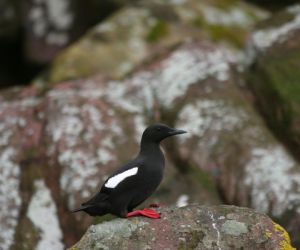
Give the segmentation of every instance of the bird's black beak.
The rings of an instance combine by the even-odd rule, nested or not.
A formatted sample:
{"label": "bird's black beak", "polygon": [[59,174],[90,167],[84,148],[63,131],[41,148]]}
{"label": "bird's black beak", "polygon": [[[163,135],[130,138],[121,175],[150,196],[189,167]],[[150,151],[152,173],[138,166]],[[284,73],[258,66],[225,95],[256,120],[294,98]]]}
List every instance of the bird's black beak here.
{"label": "bird's black beak", "polygon": [[177,129],[174,129],[170,131],[169,134],[171,136],[181,134],[188,133],[186,131]]}

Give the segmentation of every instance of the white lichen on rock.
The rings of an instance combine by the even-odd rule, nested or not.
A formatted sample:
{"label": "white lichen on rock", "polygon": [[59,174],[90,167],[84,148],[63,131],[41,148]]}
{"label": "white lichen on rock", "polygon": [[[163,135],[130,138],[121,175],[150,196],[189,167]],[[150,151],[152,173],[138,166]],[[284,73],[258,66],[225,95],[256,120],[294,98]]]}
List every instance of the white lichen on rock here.
{"label": "white lichen on rock", "polygon": [[28,207],[27,216],[32,222],[35,227],[40,231],[40,238],[35,249],[38,250],[47,250],[58,249],[56,250],[64,249],[64,246],[62,242],[63,235],[59,223],[56,206],[50,191],[45,184],[43,180],[36,180],[34,183],[35,188],[35,192],[31,199]]}
{"label": "white lichen on rock", "polygon": [[253,45],[254,45],[256,49],[260,50],[264,50],[271,46],[275,43],[280,42],[284,42],[287,38],[289,33],[293,30],[299,30],[300,28],[300,9],[299,5],[296,5],[292,7],[289,7],[286,11],[294,15],[294,18],[290,21],[284,23],[277,27],[271,27],[269,28],[256,31],[252,36]]}
{"label": "white lichen on rock", "polygon": [[214,215],[211,211],[208,211],[208,214],[212,222],[212,226],[217,235],[216,240],[216,245],[218,246],[216,246],[218,250],[222,250],[222,248],[220,246],[221,233],[218,227],[218,225],[217,220]]}
{"label": "white lichen on rock", "polygon": [[296,163],[294,159],[290,156],[282,146],[271,146],[267,148],[254,148],[252,151],[251,159],[246,166],[246,177],[245,182],[251,190],[251,196],[252,206],[258,210],[265,213],[269,212],[274,216],[281,216],[286,211],[290,209],[298,208],[298,212],[300,213],[299,209],[300,205],[300,176],[299,172],[295,171]]}
{"label": "white lichen on rock", "polygon": [[18,223],[19,210],[21,203],[21,198],[19,192],[20,176],[20,169],[18,164],[14,160],[17,154],[17,150],[12,147],[8,146],[1,150],[0,151],[0,209],[0,247],[4,250],[8,250],[13,243],[14,239],[15,229]]}
{"label": "white lichen on rock", "polygon": [[184,96],[186,92],[191,85],[208,78],[215,78],[219,81],[224,81],[228,80],[230,72],[230,64],[237,62],[240,58],[240,54],[233,50],[221,46],[217,48],[207,47],[202,48],[183,48],[178,50],[173,53],[166,59],[161,62],[159,69],[151,71],[144,71],[137,74],[130,81],[136,86],[138,86],[143,89],[144,96],[143,100],[148,104],[148,109],[152,107],[156,97],[159,99],[159,103],[165,107],[170,107],[176,98]]}
{"label": "white lichen on rock", "polygon": [[[97,174],[98,170],[96,166],[98,160],[90,153],[79,150],[71,149],[67,149],[62,152],[59,156],[58,160],[61,165],[65,167],[62,172],[60,181],[60,185],[62,189],[70,195],[74,192],[83,192],[86,187],[94,183],[94,182],[86,180]],[[95,186],[93,185],[90,187],[95,188]]]}
{"label": "white lichen on rock", "polygon": [[230,235],[239,236],[242,234],[246,234],[248,231],[247,225],[245,223],[234,220],[226,220],[222,225],[221,229],[222,231],[223,232]]}
{"label": "white lichen on rock", "polygon": [[[253,14],[247,12],[247,9],[240,6],[236,6],[236,4],[235,4],[229,8],[223,9],[221,9],[216,7],[203,5],[203,9],[202,11],[205,19],[207,23],[214,24],[222,25],[232,27],[232,26],[237,27],[248,27],[254,24],[256,20],[253,18]],[[260,12],[256,11],[255,14],[263,16],[262,12]]]}
{"label": "white lichen on rock", "polygon": [[140,221],[136,223],[132,223],[131,221],[127,220],[120,219],[116,219],[112,222],[108,221],[97,225],[93,225],[88,229],[87,234],[92,234],[96,242],[100,242],[101,244],[101,240],[105,239],[106,240],[113,239],[117,236],[118,237],[124,237],[122,238],[130,237],[135,230],[139,227],[141,227],[148,224],[148,222],[146,222]]}
{"label": "white lichen on rock", "polygon": [[[71,89],[56,89],[47,93],[50,101],[49,110],[51,118],[46,126],[46,130],[51,139],[53,145],[50,144],[48,151],[50,155],[57,154],[58,163],[62,166],[62,170],[60,180],[60,186],[63,191],[67,193],[69,207],[72,208],[76,205],[75,197],[80,196],[85,199],[95,188],[99,184],[97,174],[100,170],[99,167],[108,164],[116,158],[113,152],[114,146],[112,143],[112,138],[116,133],[120,133],[117,122],[114,120],[107,124],[104,120],[103,114],[97,105],[99,96],[103,96],[104,92],[98,92],[99,87],[92,82],[87,82],[82,89],[75,91]],[[107,113],[110,118],[113,118],[114,111],[106,109],[105,114]],[[105,132],[109,127],[110,133]]]}
{"label": "white lichen on rock", "polygon": [[[156,105],[161,105],[167,109],[173,105],[175,100],[185,95],[191,85],[200,83],[210,78],[214,78],[218,81],[223,82],[229,79],[231,72],[231,65],[240,60],[240,54],[236,51],[223,46],[215,47],[208,44],[203,44],[200,46],[186,45],[170,54],[170,56],[160,62],[159,67],[149,70],[140,71],[124,82],[112,81],[108,83],[107,87],[103,88],[103,97],[110,103],[116,107],[120,108],[135,115],[134,121],[138,131],[136,135],[137,142],[145,125],[144,117],[146,112],[152,112]],[[235,118],[231,116],[227,116],[227,120]]]}
{"label": "white lichen on rock", "polygon": [[193,136],[196,136],[200,138],[206,135],[207,131],[221,132],[228,131],[233,131],[244,126],[242,125],[247,121],[248,117],[245,111],[239,107],[235,107],[231,104],[222,100],[216,100],[202,99],[204,100],[199,100],[194,103],[191,103],[184,106],[179,115],[179,122],[178,126],[185,130],[190,132],[184,137],[179,139],[183,141]]}
{"label": "white lichen on rock", "polygon": [[66,0],[36,0],[32,3],[32,7],[29,12],[29,20],[31,21],[34,34],[38,37],[46,37],[46,41],[50,44],[61,45],[65,45],[68,41],[69,38],[67,33],[69,30],[73,21],[73,16],[70,11],[70,1]]}
{"label": "white lichen on rock", "polygon": [[[27,127],[32,109],[40,103],[40,99],[36,97],[25,97],[17,99],[7,100],[2,96],[0,108],[0,187],[0,246],[3,250],[10,249],[11,245],[13,244],[15,232],[19,217],[19,212],[22,201],[19,189],[21,175],[19,163],[20,159],[19,158],[22,153],[22,141],[15,138],[21,135],[32,135],[32,128]],[[16,93],[19,89],[15,89]]]}

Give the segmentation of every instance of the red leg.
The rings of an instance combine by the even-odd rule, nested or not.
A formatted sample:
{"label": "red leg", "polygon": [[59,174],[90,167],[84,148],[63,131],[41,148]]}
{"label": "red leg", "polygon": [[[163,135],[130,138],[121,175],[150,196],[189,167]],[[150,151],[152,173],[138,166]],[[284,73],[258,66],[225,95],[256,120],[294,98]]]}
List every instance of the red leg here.
{"label": "red leg", "polygon": [[147,217],[157,219],[155,218],[160,218],[160,214],[154,210],[147,208],[142,209],[144,210],[136,210],[128,213],[127,216],[128,217],[136,216],[137,215],[141,215]]}
{"label": "red leg", "polygon": [[150,204],[149,203],[149,207],[153,208],[157,208],[161,207],[161,205],[154,203]]}

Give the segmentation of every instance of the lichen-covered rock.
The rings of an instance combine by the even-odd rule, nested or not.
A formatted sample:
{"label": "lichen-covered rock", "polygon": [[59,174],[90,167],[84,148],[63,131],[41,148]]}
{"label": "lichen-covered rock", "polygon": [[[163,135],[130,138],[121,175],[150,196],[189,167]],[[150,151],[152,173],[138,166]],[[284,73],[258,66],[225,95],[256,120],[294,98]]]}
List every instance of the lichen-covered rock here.
{"label": "lichen-covered rock", "polygon": [[[31,150],[39,145],[41,141],[41,122],[38,116],[38,107],[40,100],[36,95],[35,90],[30,88],[23,90],[14,90],[5,92],[5,96],[0,96],[0,174],[0,244],[2,249],[7,250],[13,244],[18,236],[15,233],[17,228],[22,226],[25,222],[20,220],[23,204],[27,202],[26,197],[29,187],[28,185],[25,190],[20,188],[24,183],[24,177],[29,176],[22,173],[22,168],[28,167],[30,160],[34,157]],[[26,231],[31,232],[32,226],[27,224]],[[32,178],[37,174],[33,173]],[[18,239],[22,240],[23,235]],[[25,181],[31,181],[31,178]]]}
{"label": "lichen-covered rock", "polygon": [[78,0],[74,1],[66,0],[25,0],[20,11],[23,15],[24,39],[24,52],[26,59],[33,63],[40,64],[48,63],[51,60],[68,44],[76,39],[81,35],[91,26],[100,21],[113,12],[119,5],[116,1],[99,1],[91,0],[83,2]]}
{"label": "lichen-covered rock", "polygon": [[291,246],[289,237],[285,230],[277,224],[272,221],[268,216],[258,213],[253,210],[245,208],[230,206],[207,206],[191,205],[180,209],[174,208],[168,208],[160,209],[163,218],[155,220],[142,217],[127,219],[116,219],[112,221],[90,226],[90,227],[80,241],[69,250],[71,250],[120,249],[210,249],[222,249],[226,250],[233,249],[254,249],[258,250],[269,249],[296,249]]}
{"label": "lichen-covered rock", "polygon": [[226,41],[237,46],[242,46],[250,28],[259,20],[266,16],[266,13],[248,4],[237,1],[228,1],[226,5],[223,1],[199,1],[186,0],[182,1],[140,1],[138,5],[124,8],[120,10],[107,20],[97,26],[78,42],[71,46],[66,50],[55,60],[46,77],[46,81],[57,82],[68,79],[80,77],[96,73],[101,73],[116,78],[121,78],[133,70],[138,65],[143,62],[155,57],[156,54],[164,52],[185,41],[195,38],[204,37],[209,38],[215,41]]}
{"label": "lichen-covered rock", "polygon": [[[60,206],[61,215],[66,217],[61,222],[62,229],[70,238],[67,245],[91,222],[91,218],[82,213],[77,215],[67,214],[69,210],[78,206],[95,192],[99,186],[116,167],[129,160],[138,152],[138,146],[141,134],[146,125],[146,121],[154,120],[151,113],[147,117],[148,113],[140,98],[144,98],[142,86],[134,86],[126,83],[122,84],[118,82],[104,81],[100,76],[87,79],[62,83],[55,87],[46,94],[44,102],[44,115],[46,120],[43,138],[45,139],[47,161],[54,184],[60,191],[54,193],[54,198],[57,202],[64,201]],[[154,202],[160,202],[164,204],[176,204],[180,207],[188,202],[196,201],[206,204],[216,204],[220,202],[214,184],[204,186],[192,173],[185,176],[178,176],[178,172],[171,166],[177,163],[168,161],[166,177],[155,198]],[[70,223],[74,223],[73,232],[69,231]],[[59,173],[55,170],[59,168]],[[80,220],[81,223],[75,222]]]}
{"label": "lichen-covered rock", "polygon": [[[170,142],[166,144],[166,152],[180,173],[191,173],[208,187],[216,185],[212,180],[216,180],[220,191],[227,202],[255,208],[262,212],[268,213],[281,220],[291,233],[294,241],[297,239],[300,199],[299,193],[300,183],[299,165],[287,151],[272,135],[266,128],[263,122],[246,99],[244,94],[238,86],[242,81],[235,66],[239,61],[240,54],[235,50],[225,46],[216,46],[206,42],[187,44],[178,48],[174,52],[153,64],[137,72],[124,81],[109,81],[101,86],[101,98],[107,101],[111,107],[134,116],[129,119],[133,121],[136,129],[144,127],[147,121],[157,120],[183,128],[190,132],[185,139]],[[201,173],[193,169],[201,169]],[[95,93],[96,87],[93,87]]]}
{"label": "lichen-covered rock", "polygon": [[254,92],[258,102],[259,106],[264,114],[269,125],[282,139],[291,144],[291,147],[298,155],[300,151],[300,96],[299,70],[300,60],[300,45],[296,42],[300,37],[300,5],[295,5],[276,15],[260,27],[253,33],[251,46],[249,49],[253,56],[253,61],[248,73],[248,77],[249,85]]}
{"label": "lichen-covered rock", "polygon": [[[13,210],[8,208],[6,213],[0,214],[1,218],[19,215],[19,224],[4,221],[2,230],[9,224],[12,230],[5,250],[9,248],[14,239],[20,249],[45,248],[52,241],[58,248],[74,244],[93,220],[84,214],[70,214],[69,210],[76,207],[98,189],[100,182],[120,164],[128,160],[138,152],[138,145],[141,134],[146,125],[157,121],[188,130],[187,139],[169,140],[164,146],[168,161],[164,182],[154,197],[156,202],[181,206],[191,202],[197,202],[203,204],[220,204],[220,194],[227,202],[252,207],[281,219],[281,223],[287,228],[295,241],[299,230],[299,165],[268,131],[239,88],[239,84],[243,83],[238,73],[241,53],[237,50],[225,45],[217,45],[203,41],[186,43],[148,65],[141,68],[123,81],[112,81],[98,75],[78,80],[63,82],[42,93],[35,87],[1,93],[1,121],[7,119],[19,121],[20,117],[27,115],[21,123],[1,123],[1,150],[11,148],[17,152],[3,155],[4,159],[9,159],[7,165],[0,165],[1,169],[21,171],[20,176],[5,175],[4,184],[11,180],[17,182],[5,191],[16,190],[16,195],[21,202],[12,201],[18,212],[8,216]],[[48,227],[40,223],[32,209],[41,214],[49,213]],[[227,222],[223,228],[235,234],[232,222]],[[234,225],[243,230],[243,226],[239,224]],[[49,227],[56,232],[50,234]]]}

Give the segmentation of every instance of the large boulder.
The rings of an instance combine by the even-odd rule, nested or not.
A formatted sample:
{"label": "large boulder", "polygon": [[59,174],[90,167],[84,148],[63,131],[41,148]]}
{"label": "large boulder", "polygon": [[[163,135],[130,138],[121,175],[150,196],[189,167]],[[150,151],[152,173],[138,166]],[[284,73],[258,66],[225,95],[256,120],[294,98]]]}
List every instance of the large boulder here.
{"label": "large boulder", "polygon": [[[181,173],[189,173],[195,169],[199,169],[215,180],[222,196],[228,203],[252,207],[262,212],[268,213],[282,222],[291,233],[293,240],[297,241],[300,222],[299,208],[300,204],[300,168],[299,164],[268,130],[263,121],[251,104],[249,94],[244,89],[245,83],[239,73],[239,54],[236,50],[223,46],[218,46],[205,42],[187,44],[181,47],[162,60],[137,73],[120,85],[127,86],[129,92],[126,91],[115,100],[125,99],[135,105],[139,111],[149,115],[146,120],[159,119],[164,122],[188,130],[189,134],[175,142],[166,144],[166,151]],[[206,182],[206,178],[201,179],[202,174],[198,174],[202,182]],[[118,105],[123,106],[122,101]]]}
{"label": "large boulder", "polygon": [[190,205],[190,206],[178,209],[172,207],[161,209],[162,218],[157,220],[142,218],[142,217],[127,219],[116,219],[112,221],[90,226],[86,233],[77,244],[69,250],[82,250],[109,249],[113,250],[122,249],[130,249],[134,250],[143,249],[226,249],[243,249],[247,250],[254,249],[258,250],[271,249],[296,249],[291,246],[289,237],[285,230],[280,226],[272,221],[268,216],[256,212],[250,209],[231,206],[208,206]]}
{"label": "large boulder", "polygon": [[267,120],[268,124],[281,139],[288,143],[294,152],[299,156],[300,148],[300,92],[299,73],[300,59],[299,55],[300,51],[300,46],[297,42],[300,38],[300,5],[295,5],[281,12],[259,26],[252,35],[252,41],[249,46],[249,51],[252,57],[252,64],[248,72],[248,80],[250,88],[254,91],[259,107]]}
{"label": "large boulder", "polygon": [[92,74],[99,73],[120,79],[132,71],[137,66],[143,63],[172,48],[185,41],[201,37],[209,38],[214,41],[223,41],[231,43],[238,47],[242,47],[245,43],[248,34],[251,27],[259,20],[265,17],[268,14],[253,6],[240,1],[228,1],[225,5],[223,0],[217,1],[200,1],[186,0],[184,1],[139,1],[139,4],[123,8],[108,19],[95,27],[76,43],[71,46],[55,59],[47,74],[44,75],[44,79],[38,79],[48,82],[59,82],[63,80],[76,78]]}
{"label": "large boulder", "polygon": [[[74,215],[69,213],[70,209],[74,208],[98,190],[100,182],[120,164],[128,160],[138,152],[138,145],[142,131],[146,125],[157,121],[188,130],[190,134],[179,140],[175,138],[163,144],[167,158],[167,170],[164,182],[154,198],[156,202],[181,206],[191,202],[197,202],[203,204],[220,204],[220,196],[228,203],[251,206],[280,220],[296,242],[299,230],[299,165],[267,129],[262,121],[250,104],[242,88],[243,81],[239,73],[240,51],[225,45],[218,45],[203,41],[184,44],[139,70],[123,81],[110,81],[99,75],[78,80],[62,82],[45,92],[35,87],[3,92],[1,99],[1,121],[18,120],[23,113],[27,115],[21,123],[23,130],[18,130],[18,123],[1,123],[2,150],[12,149],[18,153],[2,156],[10,161],[5,165],[0,165],[1,170],[15,168],[13,176],[9,174],[1,181],[14,180],[14,186],[6,189],[7,199],[12,199],[7,190],[15,190],[19,201],[12,201],[16,209],[7,209],[1,218],[10,217],[19,218],[20,223],[5,221],[2,231],[9,225],[12,234],[2,234],[7,243],[5,250],[15,241],[16,248],[26,249],[54,244],[59,249],[74,244],[93,219],[82,213]],[[43,224],[40,217],[45,217]]]}
{"label": "large boulder", "polygon": [[25,58],[32,63],[43,64],[50,62],[62,49],[80,36],[91,26],[102,20],[116,9],[119,4],[114,1],[100,1],[90,0],[83,2],[79,0],[73,1],[67,0],[63,1],[41,0],[25,0],[22,6],[23,22],[24,31],[23,32],[24,42],[23,40]]}
{"label": "large boulder", "polygon": [[[0,99],[0,171],[0,204],[1,208],[0,215],[0,244],[2,249],[7,250],[15,243],[17,249],[21,249],[18,245],[22,239],[29,235],[30,243],[34,242],[38,238],[35,230],[31,223],[22,215],[27,212],[24,209],[24,204],[28,205],[32,188],[32,181],[34,177],[40,175],[45,169],[37,164],[37,156],[38,148],[41,144],[41,139],[42,123],[39,116],[38,107],[40,103],[40,98],[36,96],[37,92],[34,89],[29,88],[25,89],[16,89],[9,91],[2,92]],[[31,249],[33,245],[29,245],[23,249]],[[25,229],[27,234],[22,233]]]}
{"label": "large boulder", "polygon": [[[287,146],[296,157],[299,158],[300,146],[300,122],[299,118],[300,114],[300,101],[299,68],[300,62],[299,57],[300,45],[296,42],[300,37],[300,6],[296,5],[290,7],[259,25],[252,35],[248,50],[249,60],[250,65],[247,73],[248,79],[248,84],[255,96],[258,107],[264,116],[268,125],[274,132]],[[282,194],[282,191],[288,186],[299,193],[299,185],[294,186],[294,182],[300,182],[300,177],[297,173],[300,169],[298,165],[294,168],[286,169],[291,172],[285,182],[289,185],[283,184],[278,191]],[[294,214],[290,212],[290,207],[281,216],[282,220],[290,221],[290,227],[298,228],[299,222],[294,222]],[[290,160],[273,151],[273,153],[268,155],[277,156],[273,166],[284,160],[288,162]],[[292,204],[300,204],[300,197],[297,195],[292,198],[293,195],[289,197],[293,200]],[[299,245],[299,227],[293,236]],[[275,178],[276,185],[275,189],[279,188],[277,179],[283,180],[282,175],[278,173],[281,178]],[[299,218],[299,208],[296,216]],[[274,168],[271,173],[274,174]]]}

